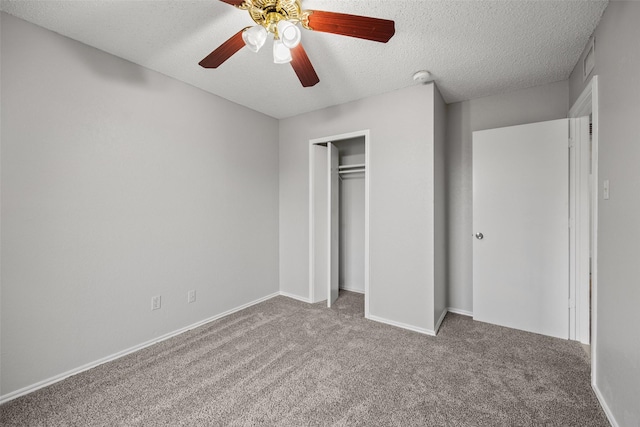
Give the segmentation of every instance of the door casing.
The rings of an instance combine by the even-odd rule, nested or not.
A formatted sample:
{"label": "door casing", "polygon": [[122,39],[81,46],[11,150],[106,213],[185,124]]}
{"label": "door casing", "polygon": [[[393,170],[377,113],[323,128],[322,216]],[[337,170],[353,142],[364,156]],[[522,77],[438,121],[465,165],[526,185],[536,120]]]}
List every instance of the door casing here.
{"label": "door casing", "polygon": [[365,318],[369,318],[370,284],[370,197],[370,189],[371,169],[370,155],[371,151],[370,130],[366,129],[347,133],[322,137],[309,140],[309,257],[309,300],[313,303],[324,300],[316,297],[316,292],[318,285],[326,288],[326,284],[321,284],[315,283],[315,234],[314,230],[315,218],[315,195],[316,185],[314,177],[315,175],[315,163],[313,146],[326,144],[332,142],[360,137],[364,137],[365,151],[365,214],[364,223],[365,227],[364,238],[365,242],[364,255],[364,264],[365,268],[364,277],[365,299]]}
{"label": "door casing", "polygon": [[591,328],[590,340],[591,352],[591,384],[596,390],[597,348],[598,330],[597,326],[598,304],[598,205],[599,189],[598,166],[599,138],[599,95],[598,76],[594,75],[586,86],[569,111],[569,118],[577,118],[591,115],[592,134],[591,139],[591,196],[590,217],[591,245],[590,249],[591,255],[591,307],[585,307],[579,298],[576,302],[576,313],[581,313],[585,311],[590,312],[589,321]]}

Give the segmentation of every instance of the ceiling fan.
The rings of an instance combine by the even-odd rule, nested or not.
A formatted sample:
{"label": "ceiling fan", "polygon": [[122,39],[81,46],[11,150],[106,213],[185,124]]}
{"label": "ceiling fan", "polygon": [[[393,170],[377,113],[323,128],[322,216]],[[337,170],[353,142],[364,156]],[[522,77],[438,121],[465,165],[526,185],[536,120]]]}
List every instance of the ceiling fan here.
{"label": "ceiling fan", "polygon": [[198,64],[205,68],[217,68],[243,47],[247,46],[251,51],[256,52],[263,46],[270,34],[274,37],[273,50],[274,63],[290,63],[303,86],[310,87],[318,83],[319,79],[301,43],[301,32],[298,24],[305,29],[353,37],[385,43],[395,34],[394,21],[363,16],[323,11],[301,9],[300,0],[219,0],[248,12],[257,25],[242,29],[212,52]]}

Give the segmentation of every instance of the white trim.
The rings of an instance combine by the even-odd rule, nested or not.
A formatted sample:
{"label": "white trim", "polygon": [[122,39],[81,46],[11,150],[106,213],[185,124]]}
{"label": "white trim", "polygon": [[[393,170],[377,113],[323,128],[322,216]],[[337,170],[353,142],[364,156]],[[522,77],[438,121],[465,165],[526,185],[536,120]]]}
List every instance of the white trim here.
{"label": "white trim", "polygon": [[616,420],[612,412],[606,403],[606,402],[599,389],[595,383],[593,383],[592,388],[606,416],[612,427],[618,427],[619,425]]}
{"label": "white trim", "polygon": [[436,335],[448,311],[446,307],[442,312],[442,313],[434,328],[435,333]]}
{"label": "white trim", "polygon": [[266,296],[242,305],[206,319],[195,323],[144,342],[129,348],[70,370],[4,395],[0,396],[0,404],[2,404],[19,397],[33,392],[63,380],[69,377],[99,366],[158,343],[174,337],[183,333],[247,308],[275,297],[281,294],[280,291]]}
{"label": "white trim", "polygon": [[592,99],[592,173],[593,191],[591,219],[592,223],[592,282],[591,319],[591,343],[592,377],[595,385],[596,372],[597,325],[598,276],[598,210],[599,188],[598,168],[599,146],[599,106],[598,83],[598,76],[594,76],[591,81]]}
{"label": "white trim", "polygon": [[[598,83],[598,77],[596,74],[586,86],[570,110],[569,117],[579,117],[591,114],[592,130],[592,183],[593,193],[591,209],[592,236],[591,259],[592,263],[591,276],[591,284],[592,288],[591,295],[591,367],[592,387],[597,388],[596,382],[597,360],[597,325],[598,265],[598,205],[599,191],[598,168],[599,126],[599,106]],[[578,310],[588,310],[588,307],[579,307]]]}
{"label": "white trim", "polygon": [[365,143],[365,165],[366,169],[365,176],[365,218],[364,222],[365,230],[365,249],[364,256],[365,270],[364,274],[365,302],[365,317],[368,317],[370,313],[370,233],[370,191],[371,171],[372,169],[370,160],[371,154],[371,144],[370,133],[369,129],[364,131]]}
{"label": "white trim", "polygon": [[365,248],[364,254],[365,260],[364,284],[365,304],[365,318],[368,318],[369,314],[370,278],[370,251],[369,247],[370,243],[369,235],[370,231],[370,185],[371,173],[370,150],[370,129],[358,131],[324,137],[311,139],[309,141],[309,298],[310,302],[314,302],[315,294],[314,273],[315,275],[314,262],[315,255],[314,246],[314,204],[313,200],[314,180],[313,152],[311,147],[315,145],[360,137],[364,137],[365,149]]}
{"label": "white trim", "polygon": [[339,288],[341,289],[339,290],[343,290],[366,295],[365,291],[361,289],[352,288],[347,286],[343,286]]}
{"label": "white trim", "polygon": [[576,284],[578,280],[578,269],[577,260],[578,254],[576,226],[577,219],[576,212],[578,209],[578,192],[579,184],[578,180],[580,168],[578,163],[579,153],[579,139],[577,132],[578,123],[576,118],[569,118],[569,125],[569,219],[569,275],[568,306],[569,314],[568,318],[569,322],[568,336],[569,340],[576,340]]}
{"label": "white trim", "polygon": [[[583,57],[581,57],[582,68],[583,82],[585,82],[587,78],[592,72],[595,66],[595,36],[592,36],[589,41],[586,48],[586,52]],[[589,63],[586,62],[590,59]]]}
{"label": "white trim", "polygon": [[579,341],[584,344],[590,345],[589,328],[589,260],[590,254],[589,227],[590,207],[589,202],[591,189],[589,172],[591,159],[589,150],[588,113],[583,116],[570,119],[572,126],[571,171],[571,188],[570,192],[571,220],[570,261],[571,259],[570,282],[570,339]]}
{"label": "white trim", "polygon": [[569,339],[579,341],[584,344],[590,345],[589,328],[589,260],[590,254],[589,227],[590,207],[589,202],[591,189],[589,172],[591,159],[590,153],[588,125],[588,115],[591,109],[590,104],[582,104],[589,110],[581,111],[582,115],[578,117],[570,118],[570,213],[569,218],[570,222],[569,259],[570,263],[569,276]]}
{"label": "white trim", "polygon": [[289,293],[282,291],[281,292],[280,290],[279,295],[286,297],[303,302],[311,304],[312,302],[309,298],[303,297]]}
{"label": "white trim", "polygon": [[592,108],[593,102],[592,95],[594,91],[593,90],[597,85],[597,76],[594,76],[589,84],[586,85],[585,88],[571,108],[569,112],[569,118],[580,117],[592,113]]}
{"label": "white trim", "polygon": [[[312,139],[308,142],[313,145],[317,144],[321,144],[329,142],[334,142],[342,140],[351,139],[363,136],[368,136],[370,130],[366,130],[356,131],[347,133],[329,136]],[[368,166],[368,165],[365,161],[365,165]]]}
{"label": "white trim", "polygon": [[456,308],[450,307],[449,308],[448,306],[447,311],[452,313],[461,315],[469,317],[473,317],[473,312]]}
{"label": "white trim", "polygon": [[401,322],[394,321],[372,315],[368,315],[366,318],[370,320],[378,322],[408,330],[431,336],[436,336],[435,331],[406,324]]}
{"label": "white trim", "polygon": [[[327,142],[327,213],[327,227],[326,234],[327,244],[326,249],[327,269],[326,273],[327,277],[327,307],[331,309],[332,297],[332,287],[335,282],[333,280],[334,278],[332,274],[333,256],[332,248],[334,247],[332,237],[333,233],[332,224],[334,224],[332,198],[333,200],[333,194],[332,189],[336,188],[332,186],[333,180],[332,160],[333,153],[333,149],[338,149],[331,142]],[[338,249],[338,264],[337,266],[338,270],[337,275],[338,295],[339,293],[339,248],[340,240],[338,235],[338,239],[337,243]],[[339,233],[339,201],[338,203],[338,231]],[[338,167],[339,165],[339,152],[335,154],[338,156]]]}
{"label": "white trim", "polygon": [[309,302],[315,301],[314,300],[315,265],[314,267],[315,252],[314,227],[315,217],[314,213],[315,205],[313,198],[314,194],[313,190],[315,169],[313,160],[313,154],[312,145],[310,142],[308,158],[309,164],[309,186],[308,190],[309,196],[309,253],[309,258],[308,262],[309,266],[309,278],[308,276],[309,284],[308,286],[309,290],[309,294],[308,298]]}

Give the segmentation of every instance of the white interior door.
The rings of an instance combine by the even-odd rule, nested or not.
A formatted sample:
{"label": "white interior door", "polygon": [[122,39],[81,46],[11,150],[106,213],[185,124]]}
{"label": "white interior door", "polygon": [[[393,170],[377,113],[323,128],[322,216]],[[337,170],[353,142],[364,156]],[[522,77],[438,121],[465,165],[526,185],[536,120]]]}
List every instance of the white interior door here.
{"label": "white interior door", "polygon": [[328,143],[328,210],[328,223],[330,224],[328,232],[328,243],[329,275],[327,304],[329,308],[337,300],[339,293],[339,156],[338,149],[332,143]]}
{"label": "white interior door", "polygon": [[569,321],[569,241],[568,218],[569,198],[568,119],[474,132],[473,137],[473,272],[473,305],[474,319],[523,330],[568,339]]}

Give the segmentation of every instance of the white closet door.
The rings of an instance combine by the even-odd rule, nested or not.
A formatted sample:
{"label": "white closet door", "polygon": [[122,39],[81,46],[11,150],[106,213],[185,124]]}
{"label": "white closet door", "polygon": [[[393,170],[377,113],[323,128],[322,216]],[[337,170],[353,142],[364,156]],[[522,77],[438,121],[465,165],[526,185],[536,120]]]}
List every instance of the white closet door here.
{"label": "white closet door", "polygon": [[328,143],[328,198],[328,210],[329,222],[328,239],[329,276],[327,304],[329,308],[336,300],[339,294],[339,157],[338,150],[335,145]]}
{"label": "white closet door", "polygon": [[330,262],[327,236],[330,228],[327,214],[328,210],[328,170],[327,166],[328,151],[326,146],[318,145],[311,145],[313,180],[313,257],[311,261],[313,264],[313,290],[312,301],[317,302],[327,300],[327,284],[329,281]]}
{"label": "white closet door", "polygon": [[568,300],[569,284],[568,175],[568,119],[482,131],[473,132],[473,237],[473,305],[474,319],[523,330],[568,339],[569,315]]}

